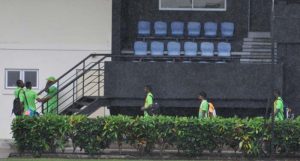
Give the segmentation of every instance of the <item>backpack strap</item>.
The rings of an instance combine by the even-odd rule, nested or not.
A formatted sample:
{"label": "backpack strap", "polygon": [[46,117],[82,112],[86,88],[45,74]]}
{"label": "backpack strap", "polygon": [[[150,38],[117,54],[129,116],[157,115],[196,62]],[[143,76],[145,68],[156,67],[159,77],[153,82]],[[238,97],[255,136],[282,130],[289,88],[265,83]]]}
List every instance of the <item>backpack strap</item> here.
{"label": "backpack strap", "polygon": [[20,92],[24,89],[20,89],[18,93],[17,98],[21,97],[20,96]]}
{"label": "backpack strap", "polygon": [[26,96],[26,92],[24,90],[24,94],[26,105],[29,107],[28,101]]}

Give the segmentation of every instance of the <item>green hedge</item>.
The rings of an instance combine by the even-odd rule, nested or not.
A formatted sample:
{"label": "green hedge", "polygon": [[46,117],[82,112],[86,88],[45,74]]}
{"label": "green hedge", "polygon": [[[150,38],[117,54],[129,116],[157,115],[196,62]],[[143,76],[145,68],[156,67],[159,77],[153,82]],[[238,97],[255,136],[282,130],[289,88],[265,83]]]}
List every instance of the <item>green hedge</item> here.
{"label": "green hedge", "polygon": [[[269,120],[265,125],[263,118],[246,119],[232,118],[196,119],[198,118],[176,117],[157,116],[151,117],[139,117],[135,118],[126,116],[112,116],[103,118],[91,119],[84,116],[64,116],[48,115],[46,116],[33,118],[25,117],[19,117],[14,120],[12,125],[13,137],[20,152],[30,152],[37,155],[46,152],[64,151],[66,145],[71,139],[74,149],[79,148],[87,153],[92,155],[100,153],[105,149],[109,147],[112,143],[116,143],[119,147],[120,153],[122,150],[122,145],[126,143],[131,145],[143,154],[151,152],[155,146],[159,147],[161,153],[163,154],[164,150],[171,146],[175,147],[184,154],[191,156],[199,156],[204,150],[213,151],[221,151],[224,147],[229,148],[235,151],[240,151],[246,156],[261,156],[265,154],[269,147],[271,135]],[[293,120],[288,120],[275,123],[274,147],[279,153],[284,154],[293,153],[299,151],[300,141],[300,118]]]}

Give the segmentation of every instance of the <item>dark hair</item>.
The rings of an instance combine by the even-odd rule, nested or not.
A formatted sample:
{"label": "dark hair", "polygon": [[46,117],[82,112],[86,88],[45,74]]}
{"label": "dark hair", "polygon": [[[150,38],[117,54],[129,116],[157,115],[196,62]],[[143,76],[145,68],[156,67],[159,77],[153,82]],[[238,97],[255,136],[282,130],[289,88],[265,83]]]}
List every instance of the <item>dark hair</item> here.
{"label": "dark hair", "polygon": [[199,96],[201,96],[206,99],[207,98],[207,94],[203,91],[202,90],[199,94]]}
{"label": "dark hair", "polygon": [[282,95],[281,94],[280,90],[278,89],[274,89],[273,93],[278,96]]}
{"label": "dark hair", "polygon": [[152,87],[150,85],[146,85],[145,88],[146,88],[150,91],[152,92]]}
{"label": "dark hair", "polygon": [[21,87],[23,82],[22,80],[17,80],[16,83],[17,87]]}
{"label": "dark hair", "polygon": [[31,89],[32,87],[32,83],[30,82],[26,82],[26,85],[25,85],[27,89]]}

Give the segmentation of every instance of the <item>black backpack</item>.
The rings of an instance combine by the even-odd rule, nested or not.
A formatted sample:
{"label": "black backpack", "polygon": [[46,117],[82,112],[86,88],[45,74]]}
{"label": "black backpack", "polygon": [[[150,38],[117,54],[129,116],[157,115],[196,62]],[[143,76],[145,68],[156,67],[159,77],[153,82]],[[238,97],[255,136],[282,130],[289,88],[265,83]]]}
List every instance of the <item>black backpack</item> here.
{"label": "black backpack", "polygon": [[160,107],[158,103],[154,101],[156,100],[153,98],[153,97],[152,95],[153,103],[151,107],[150,107],[148,111],[147,111],[150,116],[157,115],[160,113]]}
{"label": "black backpack", "polygon": [[20,100],[20,92],[24,90],[20,90],[18,93],[18,97],[14,99],[13,103],[13,107],[12,112],[15,116],[21,116],[23,114],[24,110],[24,108]]}

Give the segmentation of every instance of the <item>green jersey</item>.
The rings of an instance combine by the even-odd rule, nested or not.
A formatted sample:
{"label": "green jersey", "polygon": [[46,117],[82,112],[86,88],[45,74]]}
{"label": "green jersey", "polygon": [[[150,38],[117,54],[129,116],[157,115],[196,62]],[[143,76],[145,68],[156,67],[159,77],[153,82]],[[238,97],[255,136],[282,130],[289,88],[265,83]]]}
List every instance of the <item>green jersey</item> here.
{"label": "green jersey", "polygon": [[28,89],[25,90],[25,94],[24,107],[25,111],[30,109],[31,110],[35,111],[36,109],[36,100],[38,97],[37,93],[35,91]]}
{"label": "green jersey", "polygon": [[[150,92],[149,92],[146,97],[144,105],[144,108],[147,109],[153,104],[153,94]],[[144,115],[144,116],[148,116],[148,114],[145,110]]]}
{"label": "green jersey", "polygon": [[19,97],[20,101],[23,102],[24,102],[24,89],[19,87],[14,91],[14,95],[16,99],[17,98]]}
{"label": "green jersey", "polygon": [[46,104],[46,113],[57,114],[57,92],[58,90],[56,85],[52,85],[51,88],[50,86],[47,92],[47,94],[48,92],[47,97],[51,97],[50,98]]}
{"label": "green jersey", "polygon": [[284,120],[284,108],[283,101],[281,97],[279,97],[275,100],[274,105],[274,112],[278,111],[276,115],[275,114],[275,119],[276,121],[280,121]]}
{"label": "green jersey", "polygon": [[[208,100],[202,100],[199,108],[199,118],[203,118],[207,117],[207,116],[209,105],[207,101]],[[203,112],[205,112],[204,116],[203,117]]]}

